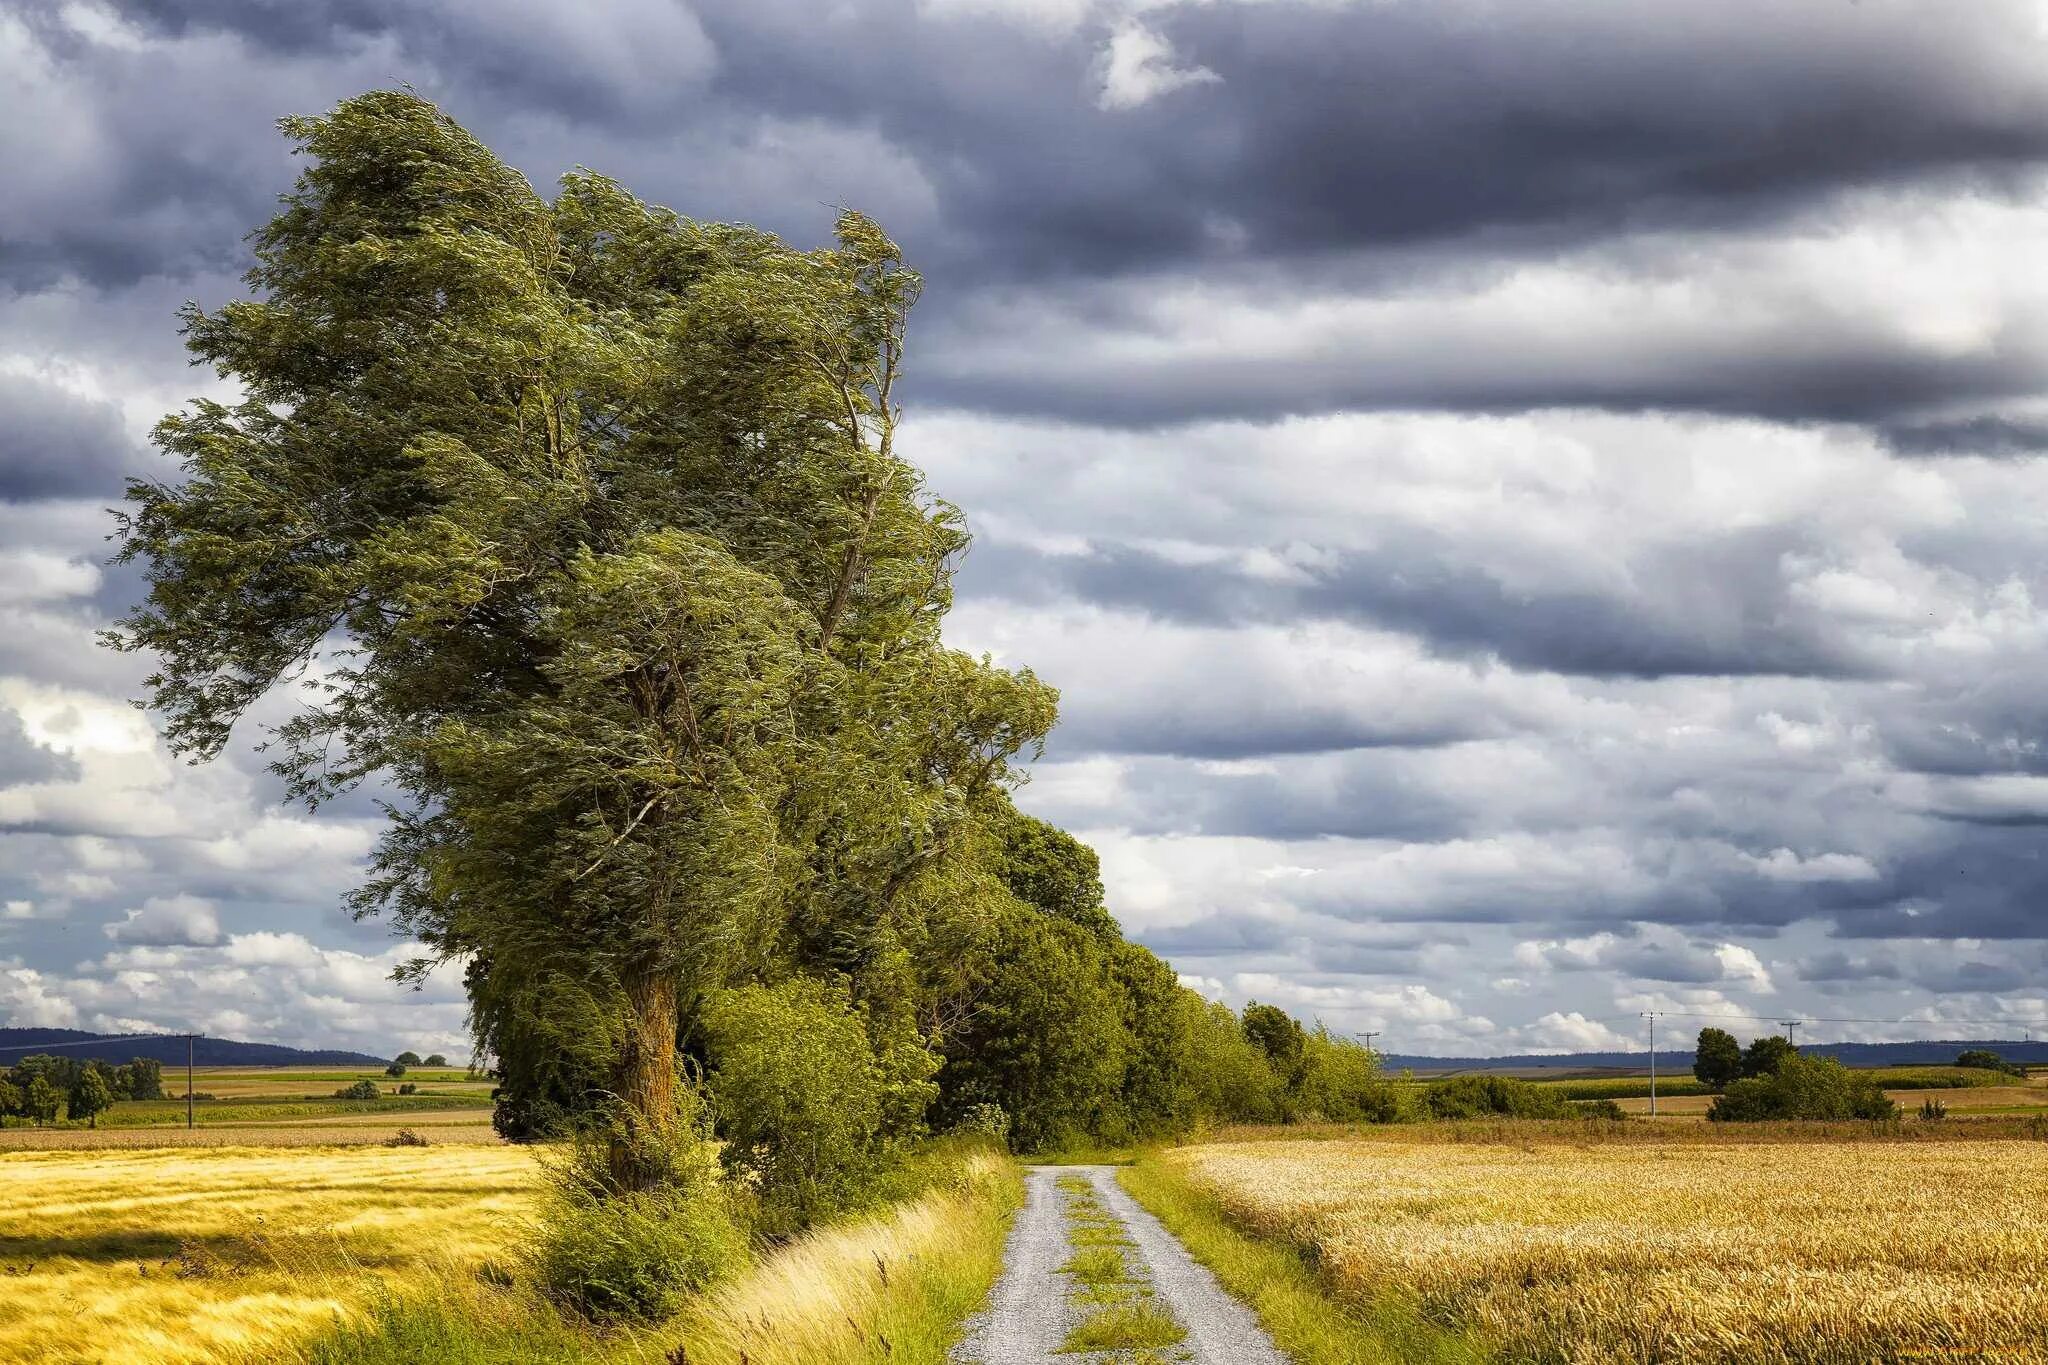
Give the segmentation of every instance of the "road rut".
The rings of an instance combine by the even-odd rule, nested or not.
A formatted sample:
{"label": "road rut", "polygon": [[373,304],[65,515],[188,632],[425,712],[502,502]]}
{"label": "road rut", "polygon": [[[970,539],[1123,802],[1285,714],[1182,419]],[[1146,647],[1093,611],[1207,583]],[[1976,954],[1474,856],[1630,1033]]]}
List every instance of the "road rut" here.
{"label": "road rut", "polygon": [[[1289,1365],[1252,1313],[1222,1289],[1210,1272],[1194,1260],[1170,1232],[1123,1191],[1111,1166],[1028,1167],[1026,1203],[1018,1214],[1006,1244],[1005,1265],[986,1310],[970,1322],[967,1336],[950,1356],[955,1365],[1100,1365],[1137,1359],[1191,1365]],[[1123,1250],[1143,1301],[1173,1317],[1186,1333],[1178,1344],[1135,1355],[1130,1352],[1061,1352],[1061,1346],[1089,1309],[1074,1298],[1075,1284],[1059,1269],[1069,1258],[1067,1201],[1057,1184],[1065,1176],[1086,1180],[1096,1200],[1120,1223],[1130,1245]]]}

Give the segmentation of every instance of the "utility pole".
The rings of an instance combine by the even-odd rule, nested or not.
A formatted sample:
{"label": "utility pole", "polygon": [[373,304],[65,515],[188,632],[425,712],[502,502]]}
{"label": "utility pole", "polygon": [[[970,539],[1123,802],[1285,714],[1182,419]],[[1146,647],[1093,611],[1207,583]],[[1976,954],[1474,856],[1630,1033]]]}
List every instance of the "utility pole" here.
{"label": "utility pole", "polygon": [[187,1085],[187,1108],[188,1132],[194,1128],[193,1094],[193,1062],[195,1042],[195,1034],[186,1034],[188,1045]]}
{"label": "utility pole", "polygon": [[1377,1030],[1373,1031],[1363,1031],[1357,1035],[1365,1040],[1365,1045],[1368,1052],[1373,1052],[1372,1040],[1382,1034],[1384,1030]]}
{"label": "utility pole", "polygon": [[1794,1020],[1780,1021],[1787,1030],[1786,1037],[1788,1043],[1796,1047],[1795,1031],[1800,1021]]}
{"label": "utility pole", "polygon": [[1658,1016],[1656,1011],[1645,1011],[1642,1016],[1648,1021],[1649,1032],[1650,1082],[1650,1102],[1649,1115],[1654,1118],[1657,1114],[1657,1083],[1655,1021]]}

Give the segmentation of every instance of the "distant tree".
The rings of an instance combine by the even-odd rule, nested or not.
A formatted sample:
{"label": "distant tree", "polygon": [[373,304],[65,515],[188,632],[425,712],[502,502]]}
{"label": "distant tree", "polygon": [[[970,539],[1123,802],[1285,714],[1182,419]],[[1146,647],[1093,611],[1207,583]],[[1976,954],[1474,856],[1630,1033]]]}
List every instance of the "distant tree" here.
{"label": "distant tree", "polygon": [[22,1091],[4,1076],[0,1076],[0,1119],[22,1115],[24,1098]]}
{"label": "distant tree", "polygon": [[1765,1035],[1754,1040],[1743,1053],[1741,1071],[1742,1078],[1756,1078],[1776,1074],[1787,1060],[1798,1055],[1797,1049],[1789,1040],[1777,1035]]}
{"label": "distant tree", "polygon": [[147,1058],[135,1058],[123,1069],[127,1074],[127,1089],[129,1098],[139,1100],[158,1100],[164,1097],[162,1082],[162,1066],[158,1060]]}
{"label": "distant tree", "polygon": [[1958,1054],[1955,1065],[1960,1068],[1991,1070],[2014,1076],[2024,1075],[2024,1068],[2006,1062],[1998,1052],[1986,1049],[1967,1049]]}
{"label": "distant tree", "polygon": [[113,1101],[112,1090],[100,1070],[94,1067],[86,1067],[81,1069],[67,1097],[67,1113],[71,1120],[86,1119],[91,1127],[96,1127],[96,1116],[110,1107]]}
{"label": "distant tree", "polygon": [[444,1054],[435,1053],[427,1056],[421,1065],[431,1068],[445,1068],[450,1064]]}
{"label": "distant tree", "polygon": [[401,1096],[410,1096],[417,1093],[417,1084],[410,1082],[401,1083],[397,1088],[397,1093]]}
{"label": "distant tree", "polygon": [[414,1067],[422,1064],[420,1056],[412,1051],[409,1050],[399,1053],[393,1063],[409,1067]]}
{"label": "distant tree", "polygon": [[1303,1076],[1307,1034],[1299,1023],[1279,1007],[1250,1002],[1241,1015],[1241,1024],[1245,1037],[1264,1052],[1275,1073],[1290,1089],[1298,1086]]}
{"label": "distant tree", "polygon": [[1719,1028],[1707,1027],[1700,1030],[1696,1044],[1696,1056],[1693,1068],[1696,1078],[1704,1085],[1716,1090],[1722,1089],[1743,1075],[1744,1056],[1740,1045],[1733,1035]]}
{"label": "distant tree", "polygon": [[395,1078],[403,1077],[408,1071],[408,1064],[402,1060],[393,1060],[385,1069],[384,1075]]}
{"label": "distant tree", "polygon": [[39,1073],[31,1076],[25,1091],[24,1115],[40,1126],[56,1119],[60,1103],[60,1093],[45,1075]]}
{"label": "distant tree", "polygon": [[376,1100],[382,1096],[381,1088],[373,1081],[364,1079],[335,1091],[335,1097],[339,1099],[357,1101]]}
{"label": "distant tree", "polygon": [[1887,1097],[1874,1079],[1854,1073],[1833,1058],[1810,1058],[1791,1051],[1781,1059],[1773,1071],[1733,1081],[1709,1109],[1708,1119],[1719,1122],[1729,1121],[1891,1119],[1898,1117],[1898,1106]]}

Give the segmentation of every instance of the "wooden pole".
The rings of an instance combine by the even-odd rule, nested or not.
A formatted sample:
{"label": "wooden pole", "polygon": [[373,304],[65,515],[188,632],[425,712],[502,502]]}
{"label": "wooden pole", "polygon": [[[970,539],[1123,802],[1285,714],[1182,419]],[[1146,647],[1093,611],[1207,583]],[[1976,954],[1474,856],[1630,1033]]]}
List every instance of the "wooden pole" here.
{"label": "wooden pole", "polygon": [[194,1035],[187,1033],[188,1049],[187,1086],[187,1107],[188,1131],[194,1128],[193,1089],[193,1069]]}

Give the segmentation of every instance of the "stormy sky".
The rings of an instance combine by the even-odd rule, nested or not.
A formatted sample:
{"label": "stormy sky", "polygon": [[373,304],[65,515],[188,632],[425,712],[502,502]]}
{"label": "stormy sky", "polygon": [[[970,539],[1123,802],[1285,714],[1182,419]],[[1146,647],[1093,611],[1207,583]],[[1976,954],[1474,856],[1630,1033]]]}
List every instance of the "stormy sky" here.
{"label": "stormy sky", "polygon": [[1813,1024],[1813,1038],[2011,1036],[2048,1018],[2048,185],[2048,2],[2031,0],[647,0],[543,6],[478,0],[189,0],[104,4],[0,0],[0,673],[0,1023],[211,1033],[373,1050],[461,1048],[464,1010],[453,979],[412,994],[386,979],[410,948],[338,909],[375,829],[362,802],[313,816],[285,807],[248,743],[203,769],[172,760],[133,698],[148,664],[94,643],[139,584],[105,562],[110,505],[129,474],[165,472],[146,437],[156,418],[221,384],[184,363],[174,309],[237,296],[245,243],[295,173],[274,119],[403,82],[440,102],[543,188],[580,163],[693,217],[748,220],[816,245],[842,203],[874,214],[927,274],[903,446],[976,529],[950,637],[1059,685],[1065,720],[1020,800],[1096,844],[1123,924],[1212,996],[1270,1000],[1410,1053],[1607,1047],[1642,1037],[1638,1012],[1912,1022]]}

